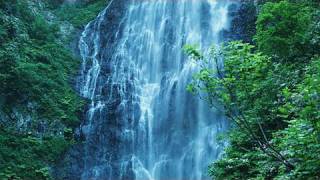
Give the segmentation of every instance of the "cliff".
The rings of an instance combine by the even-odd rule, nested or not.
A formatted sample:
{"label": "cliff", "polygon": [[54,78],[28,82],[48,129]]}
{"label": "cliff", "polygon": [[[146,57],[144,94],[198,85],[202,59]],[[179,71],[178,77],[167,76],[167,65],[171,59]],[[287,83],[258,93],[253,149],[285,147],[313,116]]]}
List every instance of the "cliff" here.
{"label": "cliff", "polygon": [[[0,91],[0,179],[51,179],[51,168],[59,158],[72,144],[77,143],[73,135],[75,128],[79,125],[85,102],[79,97],[74,88],[74,79],[79,68],[80,60],[75,56],[72,43],[77,40],[77,32],[87,23],[95,17],[104,7],[107,2],[101,1],[84,1],[70,2],[45,0],[14,0],[9,2],[1,0],[0,5],[0,80],[1,84]],[[80,13],[86,12],[85,17],[81,16],[73,19],[66,15],[68,9]]]}

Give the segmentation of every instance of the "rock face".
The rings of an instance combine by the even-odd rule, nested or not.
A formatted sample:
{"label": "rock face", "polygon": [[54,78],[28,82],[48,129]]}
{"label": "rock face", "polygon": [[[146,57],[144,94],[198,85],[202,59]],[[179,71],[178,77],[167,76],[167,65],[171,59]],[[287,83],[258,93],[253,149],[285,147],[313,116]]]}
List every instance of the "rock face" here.
{"label": "rock face", "polygon": [[232,20],[230,29],[226,30],[228,31],[223,31],[223,35],[226,41],[227,40],[241,40],[248,43],[252,43],[253,36],[254,36],[256,31],[255,27],[255,23],[257,18],[258,7],[259,1],[253,0],[243,0],[238,4],[231,7],[230,6],[229,15]]}
{"label": "rock face", "polygon": [[[121,98],[114,95],[114,101],[104,106],[105,109],[101,110],[101,114],[93,112],[95,107],[100,105],[94,103],[102,100],[106,101],[106,97],[102,97],[103,93],[109,93],[110,84],[107,84],[107,78],[110,74],[112,54],[114,54],[116,49],[118,35],[121,36],[121,29],[123,29],[121,21],[125,15],[127,1],[123,0],[114,0],[104,11],[100,13],[96,20],[87,25],[82,35],[79,46],[80,54],[83,58],[83,64],[81,73],[77,82],[77,87],[81,95],[92,102],[88,108],[88,113],[84,115],[82,124],[77,133],[79,138],[85,142],[75,145],[70,150],[54,169],[53,174],[58,179],[90,179],[90,177],[96,177],[102,179],[106,177],[120,177],[118,173],[110,176],[110,172],[107,168],[108,162],[108,158],[117,158],[114,154],[121,156],[118,152],[119,148],[116,144],[120,142],[116,140],[117,132],[117,121],[120,114],[117,110]],[[85,74],[92,70],[91,67],[94,60],[89,56],[92,56],[99,60],[102,68],[98,70],[103,74],[99,78],[99,82],[102,86],[97,96],[91,88],[89,92],[84,92],[83,88],[86,86]],[[91,125],[93,118],[97,124],[89,129],[86,128]],[[104,49],[104,51],[98,53],[99,49]],[[96,35],[101,37],[95,40]],[[93,167],[92,170],[87,168]],[[94,174],[99,171],[98,175]]]}
{"label": "rock face", "polygon": [[197,67],[192,61],[187,59],[182,50],[184,44],[200,44],[203,49],[223,41],[221,34],[222,30],[227,30],[230,24],[228,13],[234,1],[185,0],[177,1],[164,0],[154,1],[139,1],[113,0],[105,10],[98,15],[97,19],[86,26],[79,43],[80,54],[83,61],[81,72],[76,85],[81,95],[89,100],[89,104],[87,112],[77,134],[84,141],[71,149],[56,168],[55,173],[57,179],[102,179],[135,179],[139,180],[156,179],[199,180],[207,179],[207,166],[218,157],[224,146],[215,141],[217,133],[224,131],[228,126],[224,116],[218,112],[208,109],[206,104],[186,91],[186,87]]}

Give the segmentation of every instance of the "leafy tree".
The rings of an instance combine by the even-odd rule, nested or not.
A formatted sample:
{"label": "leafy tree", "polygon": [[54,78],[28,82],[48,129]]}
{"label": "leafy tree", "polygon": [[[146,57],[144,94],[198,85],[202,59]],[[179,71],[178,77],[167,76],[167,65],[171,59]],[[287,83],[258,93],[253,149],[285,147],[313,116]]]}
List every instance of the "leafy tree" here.
{"label": "leafy tree", "polygon": [[223,111],[234,124],[226,136],[229,143],[222,158],[210,166],[209,173],[216,179],[319,179],[319,164],[320,160],[319,151],[320,142],[319,116],[320,105],[319,97],[320,91],[318,82],[320,77],[319,54],[319,5],[317,1],[276,0],[272,1],[257,1],[262,6],[259,12],[256,24],[257,30],[254,40],[258,47],[238,42],[231,42],[221,47],[212,49],[209,57],[203,55],[190,45],[185,48],[186,52],[199,63],[201,70],[194,76],[194,80],[188,90],[206,100],[214,107]]}
{"label": "leafy tree", "polygon": [[[270,141],[272,131],[267,131],[263,128],[277,123],[272,112],[276,110],[277,93],[281,88],[268,77],[271,75],[272,66],[270,58],[259,53],[253,53],[253,46],[239,42],[232,42],[218,50],[211,52],[211,57],[203,59],[200,53],[187,46],[187,52],[200,62],[202,68],[200,72],[194,76],[194,81],[189,87],[190,92],[205,92],[207,97],[203,97],[212,105],[218,109],[222,109],[225,113],[244,133],[246,137],[251,139],[251,143],[255,144],[250,148],[259,148],[262,152],[283,164],[289,169],[294,169],[293,165],[276,149]],[[220,67],[222,58],[224,59],[224,68]],[[216,69],[212,69],[212,63],[216,65]]]}
{"label": "leafy tree", "polygon": [[320,68],[318,58],[314,59],[312,64],[308,65],[301,81],[291,81],[287,84],[283,83],[282,74],[292,74],[291,68],[274,62],[267,56],[255,51],[253,46],[239,42],[231,42],[219,49],[212,49],[209,57],[204,56],[194,48],[190,46],[185,47],[186,52],[199,63],[201,68],[200,72],[194,75],[194,80],[187,89],[191,92],[197,94],[207,101],[214,107],[224,112],[235,125],[228,134],[229,147],[225,150],[225,156],[212,165],[209,172],[215,179],[248,179],[252,178],[277,179],[286,179],[319,178],[318,170],[320,160],[319,153],[319,112],[319,98],[320,90],[318,85]]}
{"label": "leafy tree", "polygon": [[261,12],[258,17],[257,22],[257,33],[255,37],[259,50],[271,56],[275,57],[274,60],[283,61],[290,63],[301,62],[305,62],[311,57],[306,55],[309,53],[309,47],[305,44],[307,32],[308,28],[311,23],[311,9],[303,3],[294,3],[286,1],[281,1],[277,3],[266,2],[262,8]]}

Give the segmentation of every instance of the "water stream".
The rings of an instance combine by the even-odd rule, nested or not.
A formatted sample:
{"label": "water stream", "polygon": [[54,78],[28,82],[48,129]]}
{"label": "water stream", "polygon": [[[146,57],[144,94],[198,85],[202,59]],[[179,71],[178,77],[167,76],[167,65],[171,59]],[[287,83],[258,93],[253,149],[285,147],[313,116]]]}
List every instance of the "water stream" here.
{"label": "water stream", "polygon": [[140,0],[123,1],[119,3],[127,3],[122,12],[112,9],[117,0],[112,0],[109,5],[96,19],[86,26],[79,43],[80,53],[83,60],[81,74],[78,80],[78,87],[81,95],[89,100],[89,107],[79,132],[86,138],[82,146],[83,152],[80,158],[84,161],[79,171],[83,180],[93,179],[102,180],[106,179],[169,180],[199,180],[208,179],[207,172],[208,165],[218,158],[224,147],[216,141],[217,134],[227,129],[227,123],[223,115],[208,107],[206,103],[186,91],[186,86],[190,82],[192,75],[198,68],[196,64],[184,55],[182,48],[185,44],[198,44],[201,49],[205,49],[222,41],[221,31],[228,28],[229,23],[228,14],[228,8],[232,2],[228,0]]}

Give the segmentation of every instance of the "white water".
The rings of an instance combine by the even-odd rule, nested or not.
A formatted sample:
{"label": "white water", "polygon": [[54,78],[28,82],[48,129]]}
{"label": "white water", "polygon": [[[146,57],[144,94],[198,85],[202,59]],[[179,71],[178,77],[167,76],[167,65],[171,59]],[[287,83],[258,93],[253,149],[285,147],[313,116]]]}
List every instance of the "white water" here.
{"label": "white water", "polygon": [[[212,0],[132,0],[125,11],[124,16],[121,20],[119,28],[113,31],[116,41],[116,45],[113,51],[106,51],[109,40],[103,25],[107,21],[106,17],[109,12],[107,7],[96,19],[88,25],[82,35],[79,46],[83,61],[81,74],[78,85],[82,96],[90,100],[88,112],[81,129],[86,139],[83,156],[84,164],[81,170],[81,179],[112,179],[167,180],[171,179],[180,180],[199,180],[207,179],[207,166],[218,158],[223,148],[215,139],[218,133],[223,131],[228,127],[224,117],[219,113],[209,109],[205,103],[187,92],[186,87],[190,82],[192,74],[197,70],[197,65],[184,55],[182,48],[185,44],[198,44],[201,49],[205,49],[212,45],[221,42],[220,32],[228,27],[228,11],[231,1],[227,0],[216,1]],[[112,52],[106,56],[104,52]]]}

